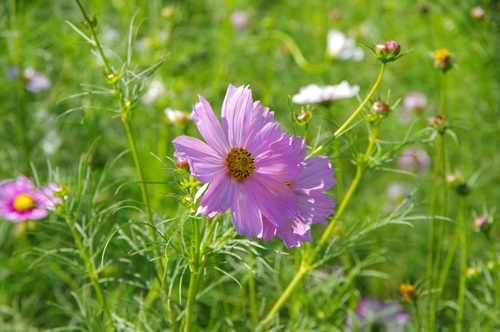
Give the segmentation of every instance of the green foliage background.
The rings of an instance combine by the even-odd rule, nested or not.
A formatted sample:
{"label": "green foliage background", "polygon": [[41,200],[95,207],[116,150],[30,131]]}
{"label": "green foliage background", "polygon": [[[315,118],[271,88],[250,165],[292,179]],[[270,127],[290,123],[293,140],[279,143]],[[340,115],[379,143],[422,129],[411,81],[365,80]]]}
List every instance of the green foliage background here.
{"label": "green foliage background", "polygon": [[[161,66],[144,83],[143,94],[153,79],[160,80],[167,89],[152,105],[137,100],[133,114],[133,127],[149,185],[153,209],[169,233],[169,218],[182,219],[177,196],[181,193],[172,174],[173,138],[185,132],[197,136],[195,125],[173,126],[164,118],[165,107],[190,112],[198,93],[207,99],[218,113],[228,84],[250,85],[255,100],[261,100],[290,133],[294,130],[289,113],[298,114],[302,109],[287,100],[306,84],[339,84],[343,79],[360,86],[361,99],[367,94],[379,70],[378,62],[366,48],[363,62],[333,62],[325,73],[307,73],[297,66],[285,44],[271,35],[274,29],[291,35],[310,63],[324,63],[327,30],[337,28],[366,46],[395,39],[408,54],[389,66],[377,95],[385,100],[390,90],[390,103],[415,90],[424,93],[429,100],[426,109],[409,124],[401,123],[399,107],[384,121],[380,138],[388,142],[402,141],[406,135],[423,140],[417,133],[427,127],[427,118],[437,114],[441,73],[433,67],[432,51],[446,47],[454,56],[456,66],[448,74],[446,115],[457,140],[447,139],[448,169],[468,181],[477,178],[467,199],[469,265],[483,265],[491,259],[486,239],[472,229],[473,216],[488,212],[493,216],[498,203],[500,122],[499,1],[327,1],[207,0],[159,1],[96,0],[82,2],[88,13],[97,19],[96,32],[114,69],[120,71],[128,51],[132,52],[131,70],[138,73],[163,59]],[[139,320],[138,330],[160,331],[169,328],[162,301],[143,311],[144,298],[155,273],[144,229],[134,224],[142,215],[131,208],[114,211],[113,207],[133,206],[142,209],[136,175],[125,134],[115,101],[99,93],[107,89],[103,66],[92,47],[69,24],[87,33],[74,0],[5,0],[0,5],[0,85],[0,179],[37,174],[40,184],[57,181],[82,194],[72,198],[84,204],[76,218],[90,227],[84,244],[96,252],[96,262],[110,261],[100,272],[106,295],[123,321],[122,330],[132,330],[128,323]],[[0,220],[0,331],[69,330],[101,330],[89,281],[72,243],[71,233],[55,216],[47,221],[34,222],[29,230],[19,231],[19,226]],[[346,311],[353,310],[359,297],[366,296],[398,301],[401,282],[424,282],[428,222],[418,219],[411,228],[393,224],[374,231],[332,259],[304,281],[304,286],[289,300],[276,329],[328,331],[335,328],[343,329]],[[217,270],[207,270],[196,309],[199,330],[250,330],[247,299],[248,263],[217,255],[210,262],[228,272],[239,284]],[[380,170],[368,172],[348,209],[338,233],[344,236],[386,216],[393,206],[385,191],[390,182],[404,183],[412,191],[413,216],[425,216],[429,208],[430,172],[413,176]],[[259,241],[235,245],[257,253],[256,270],[258,315],[262,318],[294,274],[301,248],[286,251],[278,238],[266,243]],[[307,141],[324,140],[356,109],[358,102],[354,97],[314,108]],[[325,150],[346,187],[354,175],[349,148],[364,149],[368,138],[363,131],[351,131],[344,141]],[[22,68],[32,66],[52,79],[52,89],[36,94],[24,93],[6,73],[15,65]],[[500,308],[500,303],[494,303],[486,311],[468,301],[465,318],[470,330],[493,330],[500,325],[487,312]],[[235,10],[247,12],[249,25],[241,31],[231,26],[230,17]],[[445,331],[453,326],[452,306],[443,304],[438,325]],[[458,267],[453,264],[445,298],[454,300]],[[478,281],[469,288],[479,298],[489,298],[486,282]],[[468,11],[479,4],[487,11],[483,19],[474,19]],[[381,168],[395,168],[399,151],[393,151]],[[457,197],[450,192],[449,216],[455,216]],[[117,225],[133,225],[108,242]],[[370,262],[369,271],[354,271],[357,262]],[[500,237],[498,224],[490,232],[494,244]],[[433,142],[420,144],[433,158]],[[324,227],[313,226],[313,241],[318,238]],[[338,270],[346,261],[351,263],[352,270]],[[447,222],[447,232],[453,233],[455,224]],[[187,287],[187,279],[178,281],[180,289]],[[133,46],[127,40],[132,26]],[[304,127],[296,127],[297,134],[303,135]]]}

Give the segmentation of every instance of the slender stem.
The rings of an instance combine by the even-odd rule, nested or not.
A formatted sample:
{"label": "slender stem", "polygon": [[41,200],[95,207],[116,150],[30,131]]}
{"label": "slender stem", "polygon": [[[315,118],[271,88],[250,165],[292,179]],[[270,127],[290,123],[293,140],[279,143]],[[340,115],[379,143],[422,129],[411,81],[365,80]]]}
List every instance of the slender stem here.
{"label": "slender stem", "polygon": [[250,315],[252,326],[254,329],[256,327],[258,323],[257,312],[256,299],[255,278],[255,274],[253,271],[255,259],[254,255],[251,252],[249,255],[249,265],[251,268],[249,272],[249,279],[248,286],[249,290],[250,310]]}
{"label": "slender stem", "polygon": [[310,158],[315,155],[319,153],[331,142],[335,140],[346,131],[348,127],[352,122],[359,114],[368,103],[378,88],[381,82],[385,69],[386,64],[383,63],[380,70],[379,74],[372,88],[368,94],[362,102],[358,107],[346,121],[328,140],[309,154],[306,158]]}
{"label": "slender stem", "polygon": [[278,299],[267,315],[262,321],[259,327],[262,329],[268,325],[295,289],[306,274],[313,268],[315,260],[318,255],[328,242],[337,222],[342,216],[347,206],[359,184],[366,169],[375,145],[376,140],[379,130],[380,122],[373,124],[373,126],[369,138],[369,143],[366,151],[362,159],[358,161],[356,172],[356,174],[351,184],[334,217],[327,227],[314,251],[309,251],[304,253],[299,270],[298,271],[285,290]]}
{"label": "slender stem", "polygon": [[346,121],[334,134],[335,138],[341,135],[359,114],[374,94],[378,87],[381,82],[385,69],[386,64],[382,62],[382,65],[379,74],[375,83],[371,90],[367,96],[355,111]]}
{"label": "slender stem", "polygon": [[302,279],[310,270],[311,266],[307,265],[303,259],[302,263],[298,271],[294,276],[287,287],[283,292],[271,309],[265,318],[262,320],[258,330],[262,330],[270,323],[273,318],[278,312],[295,289]]}
{"label": "slender stem", "polygon": [[302,69],[307,72],[312,73],[321,73],[325,72],[329,69],[330,65],[328,61],[323,62],[319,64],[313,64],[307,61],[303,55],[299,47],[291,36],[286,33],[278,30],[274,30],[269,33],[273,37],[284,43],[290,52],[296,64]]}
{"label": "slender stem", "polygon": [[199,220],[194,219],[192,220],[193,224],[193,256],[191,262],[191,271],[190,280],[186,310],[184,329],[184,332],[188,332],[192,330],[191,329],[193,318],[193,309],[199,287],[201,281],[201,277],[203,272],[203,265],[201,259],[200,246],[201,248],[200,229]]}
{"label": "slender stem", "polygon": [[458,308],[456,319],[456,327],[455,331],[459,332],[462,331],[465,298],[466,282],[467,256],[467,243],[466,232],[465,213],[466,205],[464,196],[460,196],[459,201],[458,229],[460,236],[460,264],[459,283],[457,304],[459,309]]}
{"label": "slender stem", "polygon": [[415,298],[414,300],[413,298],[412,303],[414,309],[415,315],[415,319],[417,326],[417,331],[420,332],[422,331],[421,323],[421,319],[420,314],[419,307],[417,302]]}
{"label": "slender stem", "polygon": [[[436,234],[436,221],[435,217],[438,203],[438,180],[441,174],[442,180],[441,216],[446,216],[448,190],[446,186],[446,152],[445,147],[444,132],[440,131],[437,138],[435,160],[433,171],[433,178],[431,190],[429,212],[431,223],[428,234],[427,265],[427,276],[429,277],[430,287],[434,289],[440,281],[440,275],[442,272],[440,268],[442,249],[444,238],[445,229],[443,220],[439,221],[439,235],[436,249],[434,245]],[[428,305],[429,323],[428,330],[434,330],[435,324],[437,307],[440,296],[440,292],[436,292],[430,294]],[[439,111],[439,115],[444,115],[446,102],[447,76],[444,72],[441,78]]]}
{"label": "slender stem", "polygon": [[[131,126],[131,104],[124,99],[116,81],[112,79],[107,82],[112,86],[119,105],[122,118],[133,157],[136,170],[139,181],[142,199],[146,209],[146,215],[151,226],[149,229],[156,257],[161,258],[157,260],[157,275],[163,286],[164,284],[166,293],[166,287],[168,283],[166,279],[165,259],[161,254],[158,244],[157,234],[154,225],[152,212],[147,188],[135,140]],[[91,34],[94,45],[97,49],[105,68],[106,73],[108,76],[114,74],[105,55],[93,28],[93,23],[89,18],[79,0],[75,0],[84,18],[86,24]],[[177,323],[175,319],[175,315],[174,308],[168,298],[168,307],[173,331],[177,331]],[[152,289],[147,297],[152,299],[157,291]]]}

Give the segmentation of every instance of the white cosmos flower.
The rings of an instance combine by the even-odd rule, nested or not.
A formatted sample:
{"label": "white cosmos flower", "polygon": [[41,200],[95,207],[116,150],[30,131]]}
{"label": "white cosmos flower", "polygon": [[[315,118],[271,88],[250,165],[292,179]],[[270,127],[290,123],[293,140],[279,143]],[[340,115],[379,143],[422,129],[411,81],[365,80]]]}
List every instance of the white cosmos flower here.
{"label": "white cosmos flower", "polygon": [[178,125],[186,122],[191,119],[191,114],[177,110],[174,110],[170,108],[166,108],[164,112],[167,117],[171,123],[176,124]]}
{"label": "white cosmos flower", "polygon": [[348,60],[359,61],[364,58],[364,53],[362,49],[356,45],[355,40],[346,37],[344,33],[340,31],[336,30],[329,30],[327,38],[327,52],[330,57],[335,60],[341,60],[343,61]]}
{"label": "white cosmos flower", "polygon": [[147,104],[151,104],[157,100],[161,95],[165,93],[165,87],[161,81],[154,79],[151,83],[150,87],[149,88],[142,98],[143,102]]}
{"label": "white cosmos flower", "polygon": [[319,86],[315,84],[310,84],[304,87],[300,88],[299,93],[292,97],[292,102],[297,104],[326,103],[330,101],[339,99],[350,98],[356,95],[359,91],[359,85],[350,86],[348,82],[344,80],[340,84],[334,85],[323,86]]}

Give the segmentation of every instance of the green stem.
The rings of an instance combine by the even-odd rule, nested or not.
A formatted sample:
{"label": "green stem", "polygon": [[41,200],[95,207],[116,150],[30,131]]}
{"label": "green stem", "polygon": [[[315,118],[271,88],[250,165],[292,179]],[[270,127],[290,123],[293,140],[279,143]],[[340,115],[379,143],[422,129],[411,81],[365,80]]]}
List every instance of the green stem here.
{"label": "green stem", "polygon": [[414,300],[413,298],[412,303],[414,309],[415,315],[415,319],[417,326],[417,331],[420,332],[422,331],[421,323],[421,319],[419,309],[418,304],[415,298]]}
{"label": "green stem", "polygon": [[278,312],[306,274],[313,268],[317,256],[328,242],[337,222],[343,215],[347,206],[359,184],[366,169],[375,145],[376,140],[379,130],[380,122],[378,122],[373,125],[369,138],[369,143],[362,160],[359,160],[357,165],[356,174],[344,198],[340,204],[334,218],[330,222],[320,240],[314,251],[305,252],[298,271],[285,290],[278,299],[267,315],[262,321],[259,327],[262,329],[267,326]]}
{"label": "green stem", "polygon": [[358,107],[346,121],[328,140],[309,154],[306,158],[310,158],[315,155],[319,153],[331,142],[335,140],[346,131],[348,127],[352,122],[359,114],[368,103],[378,88],[381,82],[385,69],[386,64],[383,63],[380,70],[379,74],[372,88],[368,94],[362,102]]}
{"label": "green stem", "polygon": [[324,73],[329,69],[330,65],[328,61],[318,64],[312,64],[305,59],[299,47],[291,36],[284,32],[278,30],[274,30],[270,32],[270,36],[284,43],[290,52],[296,64],[302,69],[307,72],[312,73]]}
{"label": "green stem", "polygon": [[459,201],[458,229],[460,236],[460,266],[459,281],[458,296],[457,303],[459,308],[457,312],[456,321],[456,327],[455,331],[459,332],[462,331],[465,298],[466,282],[467,258],[467,243],[466,232],[465,213],[466,205],[464,196],[460,196]]}
{"label": "green stem", "polygon": [[249,265],[251,268],[249,272],[249,281],[248,285],[249,289],[250,311],[250,316],[253,329],[254,328],[256,327],[258,323],[257,310],[256,302],[255,281],[255,274],[253,270],[254,266],[255,257],[251,252],[249,255]]}
{"label": "green stem", "polygon": [[193,320],[193,309],[196,298],[201,280],[201,278],[203,271],[203,267],[200,250],[201,244],[199,219],[193,219],[193,251],[193,255],[191,263],[191,271],[187,302],[185,320],[184,328],[184,332],[188,332],[191,331],[192,324]]}
{"label": "green stem", "polygon": [[[434,245],[436,233],[436,221],[435,217],[436,211],[436,207],[438,203],[438,180],[441,174],[442,180],[442,189],[441,216],[446,216],[448,190],[446,186],[446,154],[444,136],[445,131],[440,131],[437,138],[436,149],[435,162],[433,170],[433,178],[431,190],[429,212],[431,223],[428,234],[427,265],[427,276],[429,277],[430,287],[434,289],[440,281],[440,275],[442,272],[440,268],[441,258],[441,254],[444,238],[445,229],[444,225],[444,221],[440,221],[436,250],[434,250]],[[430,294],[428,304],[429,323],[428,330],[434,330],[435,326],[437,305],[440,297],[440,291]],[[439,114],[444,115],[446,100],[446,92],[447,86],[446,73],[444,73],[441,79],[440,93]]]}
{"label": "green stem", "polygon": [[[105,68],[108,82],[112,87],[120,108],[121,117],[125,128],[133,157],[136,170],[139,181],[142,199],[146,209],[146,215],[151,226],[149,229],[156,257],[161,258],[157,260],[157,275],[161,283],[165,288],[165,292],[167,295],[166,287],[168,283],[166,279],[165,259],[161,254],[158,244],[157,234],[154,225],[152,212],[147,188],[135,140],[131,126],[131,104],[123,98],[116,80],[110,79],[110,75],[114,75],[93,28],[93,23],[89,18],[79,0],[75,0],[85,20],[85,24],[88,28],[91,34],[94,45],[97,49]],[[168,303],[169,315],[171,319],[172,328],[174,332],[178,330],[174,309],[169,298]],[[155,298],[150,294],[158,293],[152,289],[146,298]]]}

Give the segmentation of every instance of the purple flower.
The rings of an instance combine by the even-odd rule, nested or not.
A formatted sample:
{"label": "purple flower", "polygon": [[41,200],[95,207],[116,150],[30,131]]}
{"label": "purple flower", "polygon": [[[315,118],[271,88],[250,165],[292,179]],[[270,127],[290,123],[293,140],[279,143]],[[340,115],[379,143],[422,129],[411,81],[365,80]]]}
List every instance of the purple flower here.
{"label": "purple flower", "polygon": [[403,170],[408,171],[416,172],[420,174],[426,171],[429,167],[431,162],[429,157],[426,151],[421,148],[417,147],[409,148],[402,151],[401,155],[397,161],[398,167]]}
{"label": "purple flower", "polygon": [[377,331],[381,330],[391,332],[396,332],[403,331],[403,326],[411,321],[410,316],[405,312],[404,312],[400,303],[390,302],[383,302],[378,299],[372,299],[364,298],[358,303],[355,318],[348,316],[347,326],[349,330],[353,330],[356,326],[356,331]]}
{"label": "purple flower", "polygon": [[[33,67],[28,67],[24,69],[23,75],[25,82],[25,87],[29,92],[36,93],[47,90],[51,88],[52,84],[51,80],[44,74],[36,71]],[[9,79],[14,79],[18,77],[19,73],[19,68],[16,66],[12,66],[6,76],[8,80]]]}
{"label": "purple flower", "polygon": [[[270,240],[275,234],[282,239],[287,247],[300,246],[303,241],[311,242],[310,224],[320,223],[327,224],[326,218],[334,212],[333,209],[336,203],[333,198],[325,195],[324,192],[333,186],[337,182],[333,177],[334,171],[328,161],[327,157],[319,156],[306,160],[300,164],[301,173],[294,181],[286,182],[286,185],[290,187],[297,197],[296,213],[294,217],[285,221],[284,225],[280,227],[276,227],[271,223],[264,219],[264,240]],[[301,138],[295,138],[297,141]]]}
{"label": "purple flower", "polygon": [[296,205],[298,199],[293,191],[287,186],[286,182],[293,183],[299,176],[302,170],[300,166],[305,156],[305,145],[303,141],[281,134],[280,124],[273,119],[273,113],[263,107],[259,101],[253,102],[251,91],[243,86],[237,88],[229,85],[222,107],[221,117],[222,128],[210,105],[203,97],[199,96],[199,103],[195,105],[192,117],[206,143],[196,138],[185,136],[176,137],[173,142],[176,149],[174,156],[178,158],[187,158],[191,174],[202,183],[211,183],[201,200],[198,212],[211,217],[230,209],[236,231],[250,239],[253,235],[262,239],[264,230],[264,220],[279,228],[296,215]]}
{"label": "purple flower", "polygon": [[417,92],[411,92],[405,96],[403,100],[403,104],[404,108],[411,110],[424,110],[427,105],[427,98],[424,94]]}
{"label": "purple flower", "polygon": [[55,204],[62,202],[60,198],[55,197],[53,192],[56,190],[56,185],[53,184],[36,189],[32,181],[28,178],[24,176],[20,176],[14,181],[6,181],[0,184],[0,217],[15,222],[20,222],[26,220],[35,220],[45,218],[48,214],[48,210],[55,210]]}
{"label": "purple flower", "polygon": [[238,30],[243,30],[247,28],[248,26],[248,15],[243,11],[234,11],[231,15],[230,19],[232,26]]}

